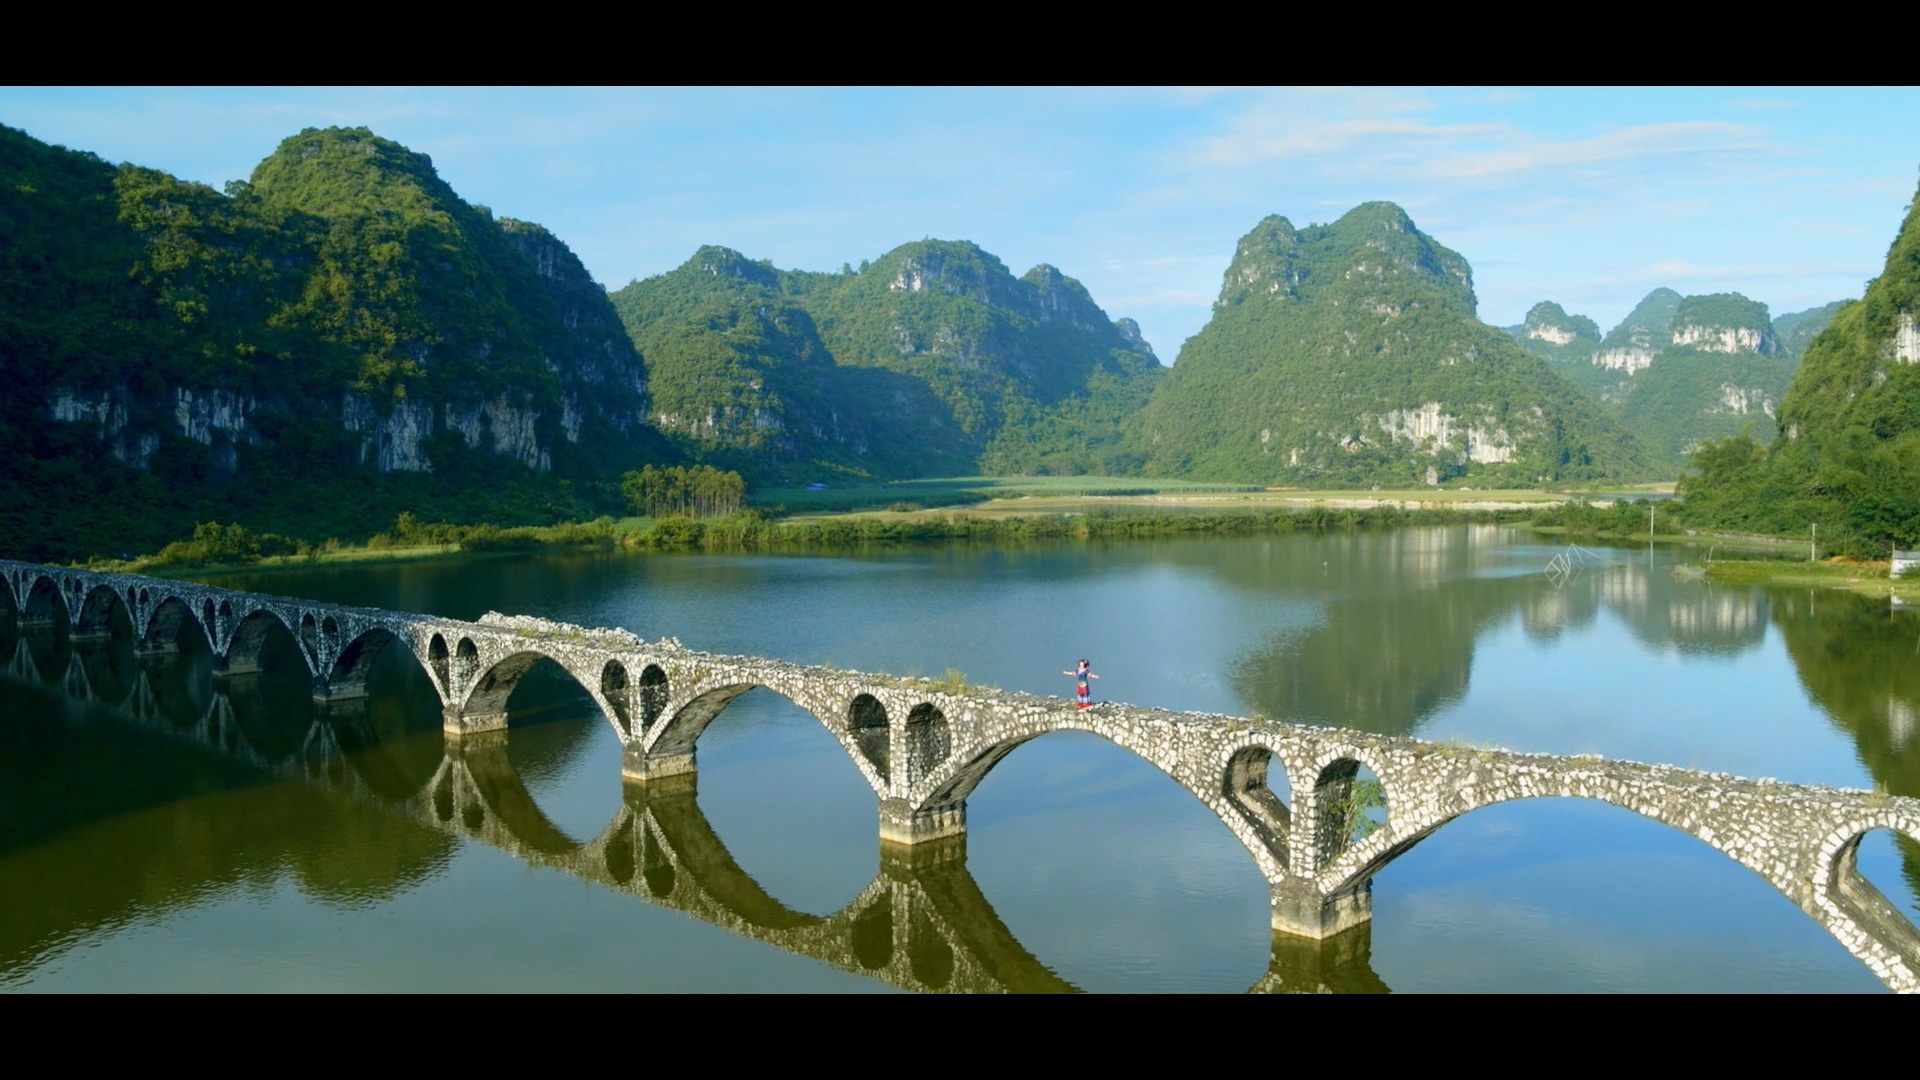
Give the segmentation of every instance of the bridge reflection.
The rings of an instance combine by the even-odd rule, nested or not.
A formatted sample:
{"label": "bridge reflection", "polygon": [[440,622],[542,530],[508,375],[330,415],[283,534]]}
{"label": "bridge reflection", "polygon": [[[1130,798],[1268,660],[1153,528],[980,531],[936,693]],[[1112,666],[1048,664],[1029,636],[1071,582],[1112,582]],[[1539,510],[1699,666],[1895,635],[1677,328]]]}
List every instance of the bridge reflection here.
{"label": "bridge reflection", "polygon": [[[28,971],[56,947],[141,913],[142,905],[188,905],[214,885],[268,873],[292,860],[304,887],[324,896],[383,897],[421,884],[444,864],[459,840],[477,842],[799,955],[916,992],[1075,992],[1012,935],[967,869],[964,835],[908,847],[884,845],[874,879],[843,910],[824,916],[795,911],[767,892],[734,858],[699,808],[694,775],[625,786],[622,803],[595,837],[580,841],[550,821],[507,752],[506,731],[446,740],[431,688],[377,684],[367,697],[314,703],[303,679],[260,674],[214,680],[204,655],[136,656],[130,635],[73,640],[51,628],[0,625],[0,654],[8,658],[1,694],[11,728],[51,723],[69,734],[98,731],[121,752],[146,758],[145,775],[176,774],[187,789],[230,788],[246,794],[249,822],[199,821],[211,811],[164,789],[122,794],[195,821],[147,852],[139,871],[118,891],[89,882],[90,903],[50,905],[51,920],[21,919],[0,937],[0,976]],[[1386,992],[1370,965],[1371,928],[1364,925],[1321,942],[1276,934],[1257,992]],[[110,806],[49,799],[29,832],[45,838],[130,809],[124,797]],[[71,893],[71,882],[19,883],[33,895]],[[317,866],[288,848],[330,852],[344,866]],[[36,767],[30,756],[7,754],[0,771]]]}

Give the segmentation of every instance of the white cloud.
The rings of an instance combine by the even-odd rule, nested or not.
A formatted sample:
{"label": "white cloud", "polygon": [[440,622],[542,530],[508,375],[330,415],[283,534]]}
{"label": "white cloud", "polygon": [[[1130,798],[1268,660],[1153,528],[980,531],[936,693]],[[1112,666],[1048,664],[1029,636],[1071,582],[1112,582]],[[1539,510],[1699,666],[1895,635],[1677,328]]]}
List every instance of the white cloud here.
{"label": "white cloud", "polygon": [[1717,121],[1682,121],[1631,127],[1582,140],[1560,141],[1527,139],[1519,146],[1487,152],[1470,153],[1431,163],[1419,171],[1434,178],[1470,178],[1572,165],[1588,165],[1654,155],[1702,154],[1768,150],[1757,128]]}
{"label": "white cloud", "polygon": [[1875,268],[1866,265],[1829,262],[1801,262],[1713,266],[1696,264],[1680,260],[1668,260],[1655,263],[1635,277],[1639,280],[1669,281],[1795,279],[1829,275],[1850,275],[1871,274]]}

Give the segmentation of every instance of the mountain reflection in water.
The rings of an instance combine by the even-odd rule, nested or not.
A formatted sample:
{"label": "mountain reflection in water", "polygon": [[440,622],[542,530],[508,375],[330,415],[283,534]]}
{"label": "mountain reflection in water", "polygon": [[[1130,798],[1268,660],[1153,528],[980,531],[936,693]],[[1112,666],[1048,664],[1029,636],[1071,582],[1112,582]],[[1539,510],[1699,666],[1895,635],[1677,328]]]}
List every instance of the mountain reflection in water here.
{"label": "mountain reflection in water", "polygon": [[[1236,690],[1260,715],[1395,735],[1412,734],[1426,719],[1466,696],[1477,641],[1492,627],[1518,616],[1529,640],[1543,643],[1590,624],[1603,610],[1614,614],[1647,648],[1696,655],[1734,655],[1758,646],[1764,638],[1770,604],[1765,590],[1678,581],[1667,569],[1651,570],[1637,562],[1613,562],[1581,567],[1561,578],[1492,561],[1497,553],[1473,544],[1447,544],[1426,553],[1430,582],[1423,587],[1382,590],[1355,588],[1327,605],[1322,623],[1280,636],[1262,650],[1242,658],[1233,672]],[[1350,578],[1367,572],[1365,559],[1344,564]]]}

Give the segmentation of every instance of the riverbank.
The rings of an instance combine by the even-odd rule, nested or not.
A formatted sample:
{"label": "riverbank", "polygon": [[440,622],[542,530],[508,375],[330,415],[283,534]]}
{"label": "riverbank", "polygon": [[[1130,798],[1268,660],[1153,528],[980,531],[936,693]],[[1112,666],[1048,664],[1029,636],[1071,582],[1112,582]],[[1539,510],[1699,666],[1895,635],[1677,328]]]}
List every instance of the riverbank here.
{"label": "riverbank", "polygon": [[961,541],[982,543],[1053,542],[1192,536],[1275,535],[1334,529],[1372,529],[1461,524],[1527,525],[1527,511],[1479,509],[1413,509],[1379,505],[1367,507],[1241,508],[1214,511],[1156,512],[1150,507],[1073,512],[985,513],[972,510],[861,512],[771,521],[752,512],[707,520],[631,518],[536,528],[507,529],[402,523],[390,534],[380,534],[364,545],[309,545],[276,537],[262,539],[231,526],[202,529],[219,540],[182,541],[156,555],[130,560],[96,560],[86,565],[97,570],[185,577],[242,568],[249,570],[308,569],[329,564],[425,561],[600,548],[660,551],[695,550],[718,552],[840,550],[888,544]]}
{"label": "riverbank", "polygon": [[1706,580],[1724,584],[1742,584],[1778,587],[1813,587],[1837,589],[1875,597],[1891,597],[1902,602],[1920,603],[1920,578],[1890,578],[1888,560],[1866,561],[1836,557],[1818,562],[1779,560],[1718,560],[1698,565]]}
{"label": "riverbank", "polygon": [[1664,494],[1656,488],[1614,492],[1612,502],[1583,493],[1524,490],[1311,491],[1232,488],[1222,485],[1167,485],[1143,492],[1112,483],[1075,491],[1057,483],[1001,486],[1002,495],[972,505],[925,509],[909,504],[775,518],[756,510],[709,519],[633,517],[523,528],[426,524],[404,514],[391,529],[355,546],[331,540],[319,546],[284,537],[250,534],[236,526],[202,525],[192,540],[172,544],[157,555],[122,561],[92,561],[92,568],[170,576],[195,576],[240,568],[255,571],[308,569],[320,565],[431,561],[598,548],[661,551],[813,551],[925,542],[1026,543],[1193,536],[1279,535],[1302,531],[1478,524],[1531,528],[1543,536],[1635,543],[1691,544],[1716,549],[1767,551],[1788,548],[1792,542],[1750,537],[1723,537],[1680,531],[1666,519],[1667,530],[1650,533],[1638,526],[1671,516],[1629,497]]}

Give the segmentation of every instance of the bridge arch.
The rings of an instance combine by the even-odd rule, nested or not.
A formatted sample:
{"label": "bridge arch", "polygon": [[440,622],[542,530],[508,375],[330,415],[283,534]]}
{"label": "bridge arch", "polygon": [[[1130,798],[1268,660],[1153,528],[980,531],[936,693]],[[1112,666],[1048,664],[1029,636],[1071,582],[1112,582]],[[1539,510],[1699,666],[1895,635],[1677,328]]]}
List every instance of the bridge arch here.
{"label": "bridge arch", "polygon": [[118,590],[108,585],[97,585],[86,593],[72,631],[76,635],[90,635],[132,637],[134,631],[132,611],[127,601]]}
{"label": "bridge arch", "polygon": [[443,698],[449,698],[452,691],[450,654],[445,637],[440,632],[435,632],[428,643],[426,663],[427,668]]}
{"label": "bridge arch", "polygon": [[10,581],[7,588],[0,590],[0,639],[8,639],[19,630],[20,610],[13,585]]}
{"label": "bridge arch", "polygon": [[1270,883],[1289,876],[1286,844],[1270,842],[1284,831],[1258,828],[1230,796],[1236,758],[1247,772],[1277,757],[1269,747],[1257,747],[1268,755],[1264,762],[1257,753],[1241,757],[1243,750],[1195,769],[1191,763],[1165,756],[1166,747],[1141,730],[1126,724],[1107,725],[1081,712],[1064,712],[1030,722],[1000,740],[952,754],[913,789],[912,810],[920,815],[962,806],[991,772],[1019,747],[1050,734],[1068,731],[1094,735],[1144,761],[1200,802],[1237,840]]}
{"label": "bridge arch", "polygon": [[26,602],[21,613],[27,651],[34,670],[43,683],[54,684],[66,679],[73,655],[70,632],[69,603],[58,584],[52,577],[43,575],[34,579],[28,590]]}
{"label": "bridge arch", "polygon": [[944,712],[931,702],[921,702],[908,711],[903,727],[903,755],[907,782],[911,783],[923,776],[928,775],[950,757],[952,752],[952,732]]}
{"label": "bridge arch", "polygon": [[[313,658],[300,639],[278,612],[263,606],[250,611],[233,627],[224,652],[227,669],[234,674],[258,672],[275,642],[282,642],[299,656],[307,674],[313,676]],[[223,603],[223,610],[232,610]]]}
{"label": "bridge arch", "polygon": [[65,633],[71,628],[69,605],[58,582],[50,576],[43,575],[36,578],[28,588],[22,614],[29,624],[52,626],[58,632]]}
{"label": "bridge arch", "polygon": [[[140,636],[142,650],[148,652],[213,653],[212,639],[209,630],[211,623],[203,624],[196,616],[186,601],[176,595],[162,599],[153,609]],[[210,614],[211,601],[207,605]]]}
{"label": "bridge arch", "polygon": [[884,688],[841,685],[822,694],[802,681],[735,669],[715,671],[703,679],[670,691],[663,672],[657,677],[648,673],[658,669],[651,664],[642,670],[643,707],[650,709],[659,702],[662,718],[643,739],[647,756],[662,759],[692,755],[700,736],[734,700],[755,689],[765,689],[810,714],[840,745],[874,793],[884,798],[892,787],[893,714],[881,698],[894,696]]}
{"label": "bridge arch", "polygon": [[478,649],[471,637],[463,636],[455,647],[452,659],[452,679],[449,689],[469,686],[478,673],[480,662]]}
{"label": "bridge arch", "polygon": [[[1853,824],[1829,838],[1823,878],[1815,882],[1820,900],[1865,932],[1880,946],[1894,953],[1911,974],[1920,975],[1920,928],[1859,869],[1859,852],[1864,840],[1874,833],[1884,831],[1911,844],[1920,842],[1920,823],[1890,816],[1874,821]],[[1857,955],[1861,950],[1832,927],[1828,929]]]}
{"label": "bridge arch", "polygon": [[892,723],[885,707],[873,694],[863,692],[855,696],[848,705],[846,719],[847,730],[860,754],[884,783],[891,780],[891,747]]}
{"label": "bridge arch", "polygon": [[1376,808],[1385,811],[1389,809],[1384,782],[1365,752],[1344,748],[1320,757],[1313,770],[1312,807],[1314,827],[1312,837],[1314,867],[1325,866],[1357,842],[1386,823],[1384,813],[1377,820],[1371,813]]}
{"label": "bridge arch", "polygon": [[670,698],[670,684],[664,671],[659,665],[650,663],[643,667],[639,677],[637,691],[637,705],[643,731],[649,730],[660,720]]}
{"label": "bridge arch", "polygon": [[484,661],[470,638],[463,637],[456,649],[454,660],[457,679],[462,666],[473,671],[460,709],[464,715],[505,717],[509,700],[529,673],[544,663],[560,670],[590,698],[595,706],[624,739],[625,733],[617,710],[601,691],[604,671],[598,667],[590,671],[582,671],[564,655],[555,655],[537,647],[524,647]]}
{"label": "bridge arch", "polygon": [[[411,641],[405,640],[386,628],[376,626],[363,631],[338,648],[327,674],[327,683],[330,689],[363,688],[375,665],[387,654],[388,650],[397,646],[416,662],[420,661]],[[328,617],[322,625],[322,632],[336,641],[343,636],[335,619]],[[430,678],[435,674],[430,665],[421,663],[422,668]]]}
{"label": "bridge arch", "polygon": [[1704,836],[1677,811],[1642,797],[1623,797],[1595,785],[1574,782],[1554,792],[1501,785],[1476,794],[1468,805],[1453,805],[1431,811],[1424,819],[1412,819],[1412,814],[1393,819],[1364,840],[1347,848],[1335,859],[1323,865],[1316,877],[1320,890],[1330,894],[1360,886],[1393,861],[1443,827],[1474,812],[1501,805],[1536,799],[1583,799],[1626,810],[1698,839],[1753,871],[1792,897],[1792,883],[1780,881],[1771,865],[1730,850],[1715,837]]}
{"label": "bridge arch", "polygon": [[[1224,778],[1223,793],[1228,802],[1260,839],[1264,847],[1284,869],[1288,867],[1292,824],[1292,814],[1288,797],[1292,794],[1284,763],[1275,771],[1276,752],[1266,745],[1254,744],[1237,749],[1229,758]],[[1279,791],[1272,784],[1277,778]]]}
{"label": "bridge arch", "polygon": [[314,614],[310,611],[301,613],[298,623],[298,639],[305,655],[310,669],[318,669],[321,655],[321,636],[318,622]]}
{"label": "bridge arch", "polygon": [[634,727],[632,701],[633,697],[626,666],[619,659],[608,659],[603,666],[600,679],[601,694],[614,714],[612,717],[624,738],[632,736]]}

